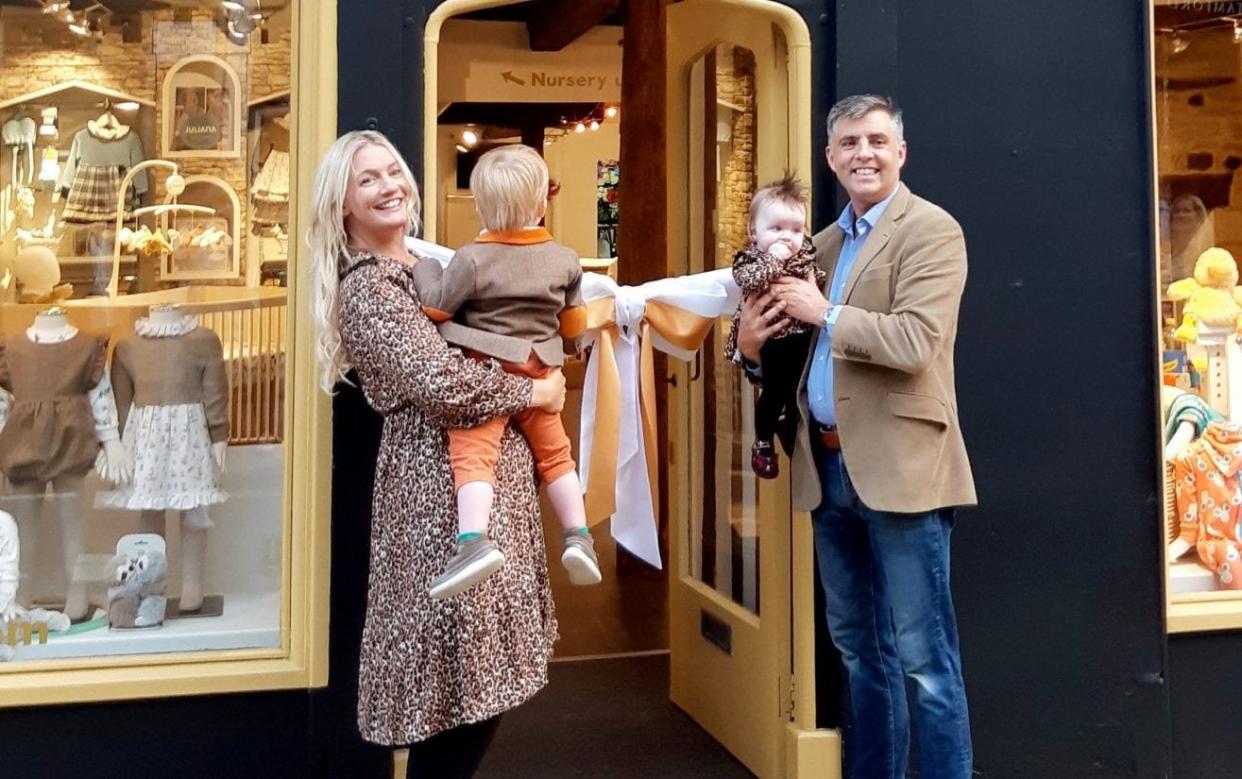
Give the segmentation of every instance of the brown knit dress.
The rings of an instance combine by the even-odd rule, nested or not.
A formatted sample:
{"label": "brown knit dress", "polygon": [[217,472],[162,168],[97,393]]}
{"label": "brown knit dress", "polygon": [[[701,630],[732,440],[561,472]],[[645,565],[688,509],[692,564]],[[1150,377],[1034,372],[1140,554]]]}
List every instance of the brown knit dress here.
{"label": "brown knit dress", "polygon": [[100,381],[104,373],[108,338],[79,333],[63,342],[34,344],[24,335],[16,335],[0,341],[0,386],[12,394],[12,405],[0,436],[0,468],[12,484],[46,482],[63,475],[83,476],[92,468],[100,446],[88,394]]}
{"label": "brown knit dress", "polygon": [[461,724],[485,720],[524,702],[546,683],[548,662],[557,631],[547,572],[532,456],[523,438],[510,427],[502,440],[490,534],[507,557],[501,571],[457,598],[433,601],[426,593],[430,580],[447,566],[457,529],[455,499],[444,428],[473,426],[495,416],[513,414],[529,405],[530,380],[505,373],[495,361],[471,360],[446,344],[423,313],[407,266],[392,259],[359,255],[347,258],[339,293],[341,336],[369,404],[385,417],[374,484],[369,588],[359,674],[359,728],[364,739],[384,745],[407,745]]}

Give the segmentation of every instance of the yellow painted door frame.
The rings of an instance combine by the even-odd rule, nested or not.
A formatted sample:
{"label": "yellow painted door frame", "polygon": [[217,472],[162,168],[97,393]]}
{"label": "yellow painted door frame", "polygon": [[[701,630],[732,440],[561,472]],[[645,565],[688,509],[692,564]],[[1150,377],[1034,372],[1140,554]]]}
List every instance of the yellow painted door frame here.
{"label": "yellow painted door frame", "polygon": [[[797,680],[792,699],[792,719],[786,724],[780,775],[788,777],[839,777],[840,741],[838,732],[815,729],[814,588],[813,547],[808,516],[800,514],[792,516],[792,527],[783,562],[790,595],[788,646],[793,679]],[[694,6],[709,11],[698,18],[700,24],[745,16],[753,20],[757,14],[770,22],[769,28],[783,35],[787,63],[786,102],[788,136],[785,140],[787,157],[808,181],[814,164],[820,158],[811,141],[811,49],[809,31],[797,12],[785,5],[767,0],[686,0],[669,7]],[[438,180],[431,172],[437,159],[438,75],[440,33],[446,20],[465,13],[516,4],[522,0],[448,0],[431,11],[424,31],[424,166],[422,180],[426,238],[435,241],[438,218]],[[675,453],[671,462],[685,462],[690,455],[683,434],[679,443],[676,432],[689,416],[688,393],[683,390],[670,394],[670,427]],[[670,240],[680,232],[670,226],[687,224],[687,204],[675,192],[686,193],[686,170],[670,169],[669,198]],[[677,365],[678,387],[687,388],[691,371]],[[676,115],[685,118],[685,105],[673,105],[670,91],[670,123]],[[670,70],[686,63],[675,64],[670,56]],[[675,257],[674,244],[670,243],[670,257]],[[687,247],[683,242],[678,245],[683,254]],[[670,48],[676,43],[670,35]]]}

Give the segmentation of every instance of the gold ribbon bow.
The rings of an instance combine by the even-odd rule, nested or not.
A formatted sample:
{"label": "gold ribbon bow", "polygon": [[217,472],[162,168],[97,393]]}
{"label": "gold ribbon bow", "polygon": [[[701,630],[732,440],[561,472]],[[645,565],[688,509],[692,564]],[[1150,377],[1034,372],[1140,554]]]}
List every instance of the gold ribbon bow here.
{"label": "gold ribbon bow", "polygon": [[[595,399],[594,428],[585,497],[588,522],[593,526],[617,513],[616,497],[622,402],[622,390],[616,358],[616,343],[622,336],[616,317],[615,297],[604,297],[587,303],[587,330],[599,332],[592,360],[598,360],[597,390]],[[715,318],[702,316],[659,300],[646,301],[643,317],[638,325],[639,343],[639,408],[648,478],[651,490],[653,517],[659,504],[658,481],[656,476],[657,448],[653,331],[670,344],[685,351],[694,351],[699,347],[715,322]]]}

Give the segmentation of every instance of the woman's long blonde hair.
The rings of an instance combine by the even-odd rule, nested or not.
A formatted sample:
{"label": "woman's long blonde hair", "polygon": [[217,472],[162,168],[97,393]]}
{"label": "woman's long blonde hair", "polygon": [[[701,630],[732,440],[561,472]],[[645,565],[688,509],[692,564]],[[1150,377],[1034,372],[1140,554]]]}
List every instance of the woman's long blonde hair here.
{"label": "woman's long blonde hair", "polygon": [[339,332],[339,275],[343,261],[349,253],[349,241],[344,222],[344,202],[355,155],[363,146],[374,145],[384,147],[393,155],[410,185],[411,195],[407,204],[407,234],[417,234],[421,204],[417,184],[403,156],[383,134],[373,131],[351,131],[339,137],[325,153],[315,172],[313,188],[313,206],[311,223],[305,237],[311,254],[313,280],[312,295],[312,315],[317,327],[316,353],[320,371],[320,386],[331,395],[337,382],[344,379],[351,366]]}

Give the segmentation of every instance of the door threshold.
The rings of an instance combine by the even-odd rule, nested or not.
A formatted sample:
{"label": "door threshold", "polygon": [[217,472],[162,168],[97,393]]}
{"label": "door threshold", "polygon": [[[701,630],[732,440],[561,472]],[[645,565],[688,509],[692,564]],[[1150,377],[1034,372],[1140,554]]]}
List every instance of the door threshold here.
{"label": "door threshold", "polygon": [[654,649],[648,650],[573,656],[560,658],[554,657],[549,660],[549,664],[621,659],[647,657],[665,655],[669,654],[669,649]]}

